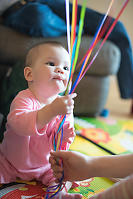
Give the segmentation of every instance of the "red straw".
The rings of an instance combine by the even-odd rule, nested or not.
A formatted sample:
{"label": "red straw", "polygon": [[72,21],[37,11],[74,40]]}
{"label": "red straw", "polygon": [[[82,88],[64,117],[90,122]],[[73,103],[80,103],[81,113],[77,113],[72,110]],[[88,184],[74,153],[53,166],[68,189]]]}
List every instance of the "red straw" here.
{"label": "red straw", "polygon": [[126,0],[117,16],[110,28],[102,42],[98,50],[88,66],[87,67],[84,72],[80,79],[79,78],[72,92],[74,92],[77,86],[86,73],[87,71],[91,66],[97,56],[103,45],[111,33],[115,26],[118,21],[119,18],[123,12],[127,5],[130,0]]}

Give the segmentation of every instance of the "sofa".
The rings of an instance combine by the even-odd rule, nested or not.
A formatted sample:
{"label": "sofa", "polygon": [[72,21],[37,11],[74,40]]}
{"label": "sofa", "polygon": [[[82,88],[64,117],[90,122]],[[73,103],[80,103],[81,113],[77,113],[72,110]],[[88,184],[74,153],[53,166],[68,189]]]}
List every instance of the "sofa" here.
{"label": "sofa", "polygon": [[[75,99],[75,103],[74,114],[78,116],[90,116],[94,117],[99,115],[104,108],[105,104],[106,104],[109,90],[110,78],[111,75],[116,75],[120,65],[121,55],[120,49],[116,45],[110,41],[106,41],[104,45],[100,51],[96,59],[89,70],[88,70],[86,74],[77,87],[75,92],[79,95]],[[6,26],[5,27],[1,22],[0,27],[0,74],[1,86],[3,82],[3,79],[11,74],[14,67],[17,62],[24,61],[26,53],[31,46],[36,43],[45,41],[52,40],[60,41],[67,49],[67,40],[66,36],[44,38],[40,37],[32,37],[14,30]],[[89,36],[83,35],[78,58],[78,63],[83,57],[88,49],[93,37]],[[101,42],[100,42],[93,51],[91,57],[95,54]],[[79,70],[76,70],[74,74],[74,80],[77,75]],[[20,80],[16,80],[16,85],[18,86]],[[8,86],[6,91],[7,93],[9,88]],[[20,87],[18,90],[24,89]],[[19,66],[21,67],[24,65],[22,64]],[[0,109],[0,112],[4,113]],[[12,98],[14,97],[12,94]],[[15,85],[14,88],[15,90]]]}

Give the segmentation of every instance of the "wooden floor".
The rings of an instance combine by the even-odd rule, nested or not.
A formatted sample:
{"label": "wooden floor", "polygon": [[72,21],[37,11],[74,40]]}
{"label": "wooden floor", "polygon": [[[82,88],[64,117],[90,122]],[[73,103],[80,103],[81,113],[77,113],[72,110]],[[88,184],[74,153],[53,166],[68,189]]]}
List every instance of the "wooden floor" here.
{"label": "wooden floor", "polygon": [[111,77],[110,86],[109,94],[107,102],[106,107],[110,112],[109,116],[114,117],[117,119],[117,118],[124,119],[130,119],[132,118],[133,120],[133,115],[130,114],[131,102],[131,100],[127,100],[121,99],[119,95],[119,91],[116,78],[115,77]]}

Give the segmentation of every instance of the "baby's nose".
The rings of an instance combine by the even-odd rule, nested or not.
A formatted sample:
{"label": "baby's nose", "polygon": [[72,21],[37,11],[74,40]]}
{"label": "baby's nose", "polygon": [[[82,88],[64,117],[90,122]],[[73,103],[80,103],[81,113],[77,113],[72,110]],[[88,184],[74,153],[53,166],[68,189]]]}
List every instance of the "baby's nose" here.
{"label": "baby's nose", "polygon": [[62,67],[58,66],[58,68],[57,66],[55,71],[58,73],[64,73],[64,71]]}

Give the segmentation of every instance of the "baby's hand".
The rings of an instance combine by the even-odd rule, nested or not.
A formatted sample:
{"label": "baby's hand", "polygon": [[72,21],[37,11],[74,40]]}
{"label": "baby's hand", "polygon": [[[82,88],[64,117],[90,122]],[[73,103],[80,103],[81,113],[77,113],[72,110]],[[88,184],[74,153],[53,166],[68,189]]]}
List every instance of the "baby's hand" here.
{"label": "baby's hand", "polygon": [[68,142],[70,145],[73,141],[75,136],[74,128],[70,126],[70,124],[71,123],[67,122],[63,125],[63,130],[64,134],[63,132],[63,138],[62,142],[64,143]]}
{"label": "baby's hand", "polygon": [[74,98],[78,95],[75,93],[71,93],[73,94],[70,94],[66,96],[60,96],[55,99],[51,104],[51,107],[53,112],[55,116],[58,115],[62,115],[69,114],[73,113],[74,103],[73,97]]}

